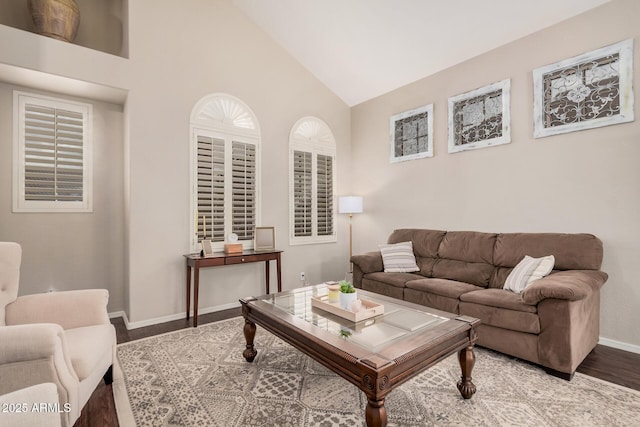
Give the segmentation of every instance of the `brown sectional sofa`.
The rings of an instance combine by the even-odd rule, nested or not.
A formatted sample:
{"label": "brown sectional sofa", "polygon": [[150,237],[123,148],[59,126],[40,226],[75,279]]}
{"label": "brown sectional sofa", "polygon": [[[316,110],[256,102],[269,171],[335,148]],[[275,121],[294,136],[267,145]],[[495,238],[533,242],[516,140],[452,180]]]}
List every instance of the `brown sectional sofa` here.
{"label": "brown sectional sofa", "polygon": [[[609,276],[600,270],[603,254],[602,242],[595,236],[588,234],[532,233],[504,233],[500,234],[462,231],[446,231],[419,229],[397,229],[389,236],[388,243],[411,241],[419,271],[414,273],[385,273],[380,251],[352,256],[353,268],[353,282],[356,287],[450,312],[477,317],[482,322],[478,329],[478,344],[544,366],[550,374],[570,379],[578,366],[596,345],[599,337],[599,321],[600,289]],[[535,258],[555,255],[555,266],[551,274],[531,284],[520,294],[502,289],[508,275],[526,254]]]}

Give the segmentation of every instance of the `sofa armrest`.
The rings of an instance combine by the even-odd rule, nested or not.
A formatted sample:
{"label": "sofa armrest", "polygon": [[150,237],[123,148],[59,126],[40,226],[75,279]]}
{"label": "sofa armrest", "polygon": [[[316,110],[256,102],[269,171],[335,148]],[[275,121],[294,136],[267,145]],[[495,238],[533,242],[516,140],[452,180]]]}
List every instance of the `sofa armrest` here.
{"label": "sofa armrest", "polygon": [[35,323],[55,323],[66,329],[110,323],[107,308],[109,294],[107,290],[101,289],[92,289],[45,293],[22,296],[6,306],[6,325],[13,325]]}
{"label": "sofa armrest", "polygon": [[383,271],[384,267],[381,252],[379,251],[374,251],[363,254],[353,255],[351,258],[351,262],[359,268],[362,272],[364,274]]}
{"label": "sofa armrest", "polygon": [[562,299],[572,301],[580,300],[585,298],[593,292],[598,292],[609,276],[602,271],[588,270],[568,270],[554,273],[542,279],[538,280],[526,288],[521,295],[522,300],[525,304],[532,305],[536,305],[541,301],[548,298]]}

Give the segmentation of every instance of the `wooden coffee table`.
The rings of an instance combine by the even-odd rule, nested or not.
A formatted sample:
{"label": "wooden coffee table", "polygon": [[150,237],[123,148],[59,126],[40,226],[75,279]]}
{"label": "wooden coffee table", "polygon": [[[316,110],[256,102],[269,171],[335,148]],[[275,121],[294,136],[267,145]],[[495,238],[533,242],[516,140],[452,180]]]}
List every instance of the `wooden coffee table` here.
{"label": "wooden coffee table", "polygon": [[242,354],[248,362],[252,362],[257,354],[254,344],[256,324],[266,329],[361,389],[366,394],[368,401],[365,412],[367,426],[386,426],[387,416],[384,404],[386,396],[395,388],[427,368],[457,352],[461,370],[461,378],[456,385],[464,399],[470,399],[476,390],[471,375],[475,360],[473,346],[477,339],[475,328],[481,322],[477,319],[445,312],[364,291],[358,289],[358,298],[384,304],[384,314],[356,323],[347,320],[311,305],[311,297],[326,295],[327,289],[324,284],[258,297],[248,297],[240,300],[245,323],[243,331],[246,339],[246,348]]}

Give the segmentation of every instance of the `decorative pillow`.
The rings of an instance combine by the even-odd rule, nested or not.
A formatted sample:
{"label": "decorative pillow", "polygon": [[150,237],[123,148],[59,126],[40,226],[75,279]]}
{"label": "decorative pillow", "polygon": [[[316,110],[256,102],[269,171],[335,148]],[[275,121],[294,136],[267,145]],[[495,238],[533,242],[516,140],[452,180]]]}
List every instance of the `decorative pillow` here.
{"label": "decorative pillow", "polygon": [[548,275],[554,267],[555,259],[553,255],[539,258],[534,258],[526,255],[514,268],[507,278],[503,288],[519,294],[523,292],[525,288],[534,282]]}
{"label": "decorative pillow", "polygon": [[394,244],[382,245],[379,246],[382,255],[385,272],[415,272],[420,270],[416,263],[411,241]]}

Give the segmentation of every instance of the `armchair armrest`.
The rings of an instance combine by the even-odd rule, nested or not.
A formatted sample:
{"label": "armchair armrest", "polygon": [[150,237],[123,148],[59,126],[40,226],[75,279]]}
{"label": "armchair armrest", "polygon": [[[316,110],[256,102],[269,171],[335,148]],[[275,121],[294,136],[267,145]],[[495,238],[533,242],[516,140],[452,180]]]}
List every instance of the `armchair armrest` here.
{"label": "armchair armrest", "polygon": [[593,292],[597,292],[602,286],[608,278],[607,274],[601,271],[589,270],[570,270],[551,274],[542,279],[538,280],[526,288],[521,295],[522,300],[525,304],[532,305],[536,305],[544,299],[549,298],[562,299],[572,301],[583,299]]}
{"label": "armchair armrest", "polygon": [[353,255],[351,258],[351,262],[359,268],[362,272],[364,274],[383,271],[384,267],[381,252],[379,251],[374,251],[372,252],[368,252],[364,254]]}
{"label": "armchair armrest", "polygon": [[6,325],[13,325],[35,323],[55,323],[66,329],[103,324],[109,324],[107,306],[109,294],[107,290],[101,289],[92,289],[45,293],[21,296],[6,306]]}
{"label": "armchair armrest", "polygon": [[78,377],[73,369],[66,350],[66,346],[63,329],[59,325],[46,323],[47,324],[31,324],[8,326],[0,327],[0,340],[3,344],[0,348],[0,365],[15,363],[24,363],[46,359],[57,359],[64,368],[66,375],[70,375],[75,381],[78,381]]}

